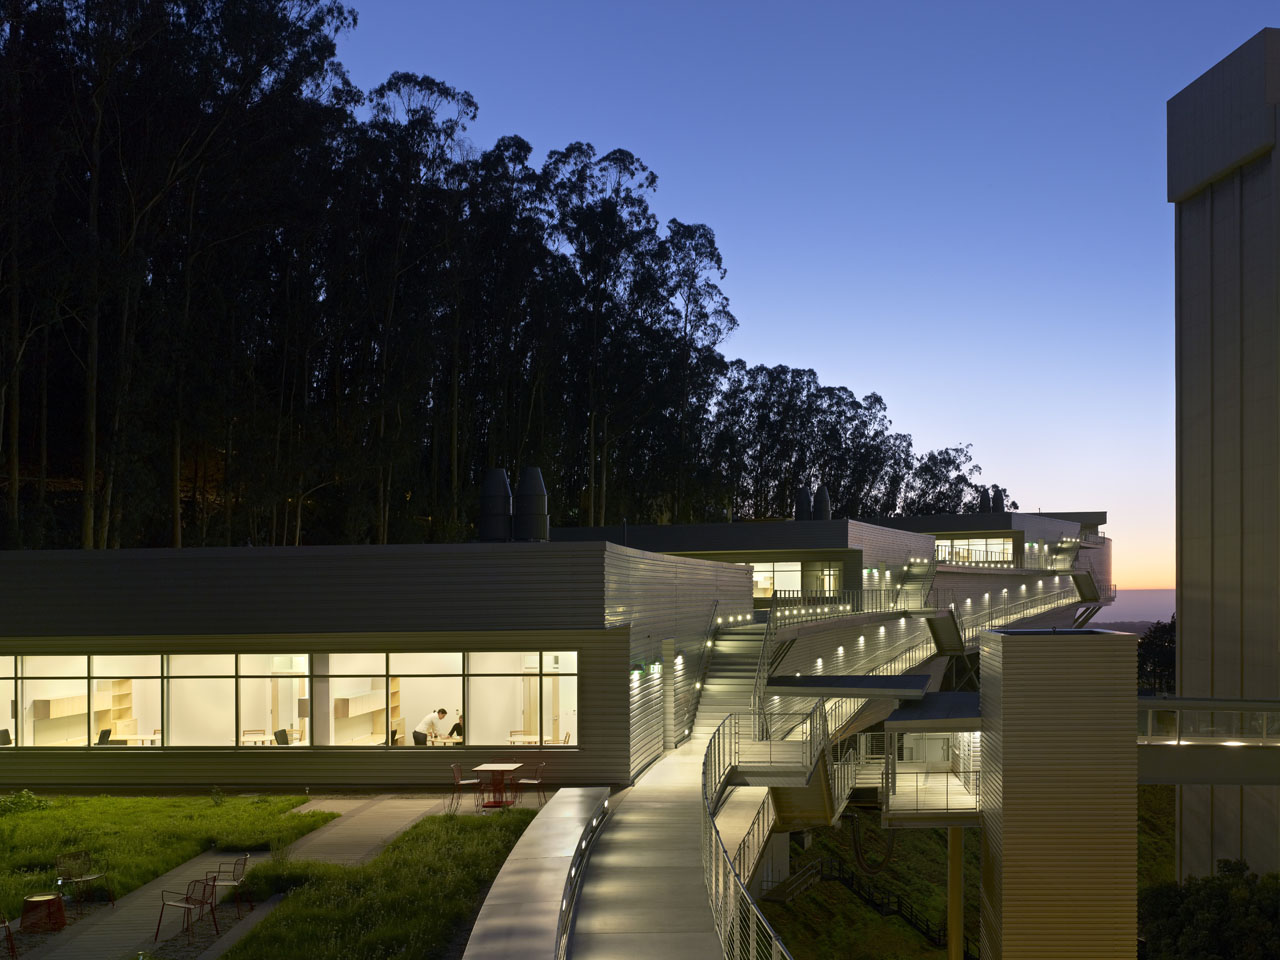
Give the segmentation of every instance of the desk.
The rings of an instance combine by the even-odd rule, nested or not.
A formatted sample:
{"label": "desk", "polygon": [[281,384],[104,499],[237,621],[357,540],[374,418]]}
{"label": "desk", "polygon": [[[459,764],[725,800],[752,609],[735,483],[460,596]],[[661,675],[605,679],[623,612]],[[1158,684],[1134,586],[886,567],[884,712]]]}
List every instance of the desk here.
{"label": "desk", "polygon": [[462,743],[462,737],[436,737],[428,736],[428,745],[433,746],[450,746]]}
{"label": "desk", "polygon": [[161,739],[161,735],[157,734],[156,735],[146,736],[130,737],[124,738],[127,745],[134,746],[144,745],[145,746],[153,746],[158,744]]}
{"label": "desk", "polygon": [[271,745],[275,743],[275,736],[249,736],[241,738],[241,745]]}
{"label": "desk", "polygon": [[490,773],[491,779],[492,798],[483,803],[484,807],[491,808],[512,806],[515,802],[515,797],[508,797],[505,790],[506,782],[506,774],[512,773],[524,765],[521,763],[486,763],[474,767],[473,771]]}
{"label": "desk", "polygon": [[512,745],[537,745],[539,741],[538,735],[534,734],[518,734],[508,737],[508,743]]}
{"label": "desk", "polygon": [[21,921],[21,930],[25,932],[57,931],[66,926],[65,912],[62,896],[56,893],[44,893],[24,897]]}

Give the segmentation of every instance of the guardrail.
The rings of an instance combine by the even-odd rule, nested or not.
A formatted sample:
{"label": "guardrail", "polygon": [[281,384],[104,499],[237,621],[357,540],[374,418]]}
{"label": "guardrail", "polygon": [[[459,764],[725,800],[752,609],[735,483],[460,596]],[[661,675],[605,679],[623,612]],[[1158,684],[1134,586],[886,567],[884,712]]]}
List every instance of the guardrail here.
{"label": "guardrail", "polygon": [[[712,641],[718,626],[717,614],[720,601],[716,598],[713,602],[703,643],[700,645],[697,662],[693,668],[694,674],[694,682],[692,690],[686,694],[682,720],[677,723],[677,730],[691,730],[700,704],[701,692],[705,684],[711,660]],[[676,739],[677,745],[687,739],[690,734],[677,734]]]}
{"label": "guardrail", "polygon": [[791,956],[748,892],[744,882],[715,825],[715,808],[729,771],[738,760],[739,716],[732,713],[723,721],[709,740],[702,767],[702,851],[704,874],[714,921],[726,960],[792,960]]}
{"label": "guardrail", "polygon": [[773,827],[777,819],[771,793],[767,791],[733,857],[734,868],[738,875],[749,880],[763,850],[767,844]]}
{"label": "guardrail", "polygon": [[1220,701],[1196,698],[1139,698],[1138,721],[1138,742],[1145,744],[1210,744],[1232,746],[1259,745],[1280,745],[1280,701]]}
{"label": "guardrail", "polygon": [[[917,812],[976,811],[980,809],[979,796],[965,787],[954,771],[938,771],[930,773],[912,772],[906,773],[894,769],[894,765],[886,764],[882,776],[883,802],[887,813]],[[974,766],[970,774],[976,779],[980,769]]]}

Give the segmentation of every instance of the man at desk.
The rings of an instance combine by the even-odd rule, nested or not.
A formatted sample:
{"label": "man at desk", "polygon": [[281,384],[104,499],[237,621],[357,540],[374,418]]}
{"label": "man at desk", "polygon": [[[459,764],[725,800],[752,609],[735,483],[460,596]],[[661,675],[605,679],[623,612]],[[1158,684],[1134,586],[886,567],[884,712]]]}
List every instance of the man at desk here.
{"label": "man at desk", "polygon": [[450,725],[447,719],[448,714],[446,709],[442,707],[433,713],[428,713],[416,727],[414,731],[432,739],[442,739],[447,736]]}

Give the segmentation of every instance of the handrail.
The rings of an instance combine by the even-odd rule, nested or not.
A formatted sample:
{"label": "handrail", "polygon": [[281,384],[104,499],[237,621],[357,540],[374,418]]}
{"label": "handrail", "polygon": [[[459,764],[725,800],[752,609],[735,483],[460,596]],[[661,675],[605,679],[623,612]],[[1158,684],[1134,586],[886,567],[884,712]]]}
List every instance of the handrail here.
{"label": "handrail", "polygon": [[773,826],[777,819],[771,792],[766,790],[764,797],[756,812],[733,857],[733,865],[739,876],[749,879],[769,838]]}
{"label": "handrail", "polygon": [[[701,692],[705,685],[707,675],[712,657],[709,652],[712,648],[711,644],[717,631],[717,613],[720,601],[716,598],[713,602],[704,639],[699,648],[698,661],[692,692],[686,694],[685,706],[682,724],[677,725],[678,729],[691,731],[700,705]],[[677,746],[687,738],[688,734],[679,734],[675,739]]]}
{"label": "handrail", "polygon": [[738,714],[729,714],[709,740],[702,767],[702,849],[704,874],[714,921],[726,960],[792,960],[791,956],[752,898],[723,841],[715,822],[715,805],[732,766],[736,763],[739,731]]}

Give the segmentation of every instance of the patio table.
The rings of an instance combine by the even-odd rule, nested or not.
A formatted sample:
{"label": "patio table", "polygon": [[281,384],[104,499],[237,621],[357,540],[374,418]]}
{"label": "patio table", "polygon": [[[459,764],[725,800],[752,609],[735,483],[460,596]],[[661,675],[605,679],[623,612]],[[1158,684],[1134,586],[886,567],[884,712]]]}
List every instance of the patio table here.
{"label": "patio table", "polygon": [[514,797],[508,797],[506,793],[506,775],[522,767],[523,763],[504,763],[492,762],[482,764],[472,768],[476,772],[488,772],[491,776],[491,782],[492,798],[483,803],[483,807],[490,808],[508,807],[515,803]]}

